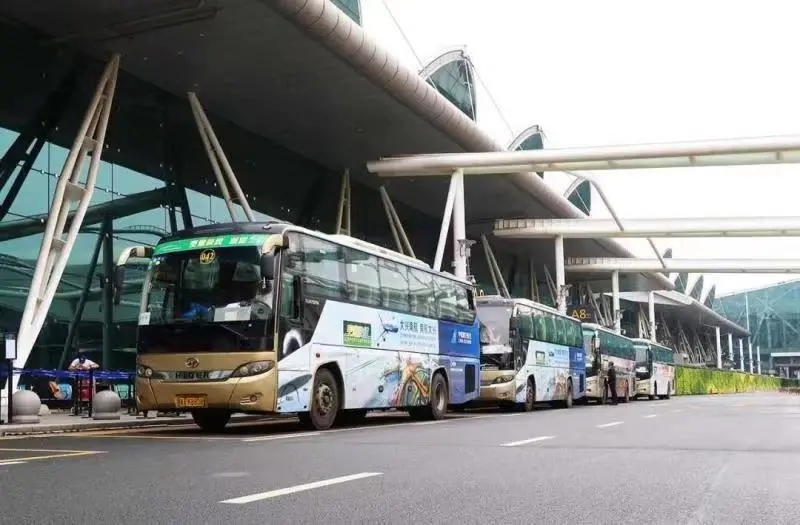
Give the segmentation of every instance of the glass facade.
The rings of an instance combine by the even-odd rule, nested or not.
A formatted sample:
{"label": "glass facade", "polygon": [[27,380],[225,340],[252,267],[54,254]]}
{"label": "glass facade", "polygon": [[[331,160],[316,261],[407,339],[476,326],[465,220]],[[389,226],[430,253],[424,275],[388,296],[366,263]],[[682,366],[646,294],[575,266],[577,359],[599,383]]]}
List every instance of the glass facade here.
{"label": "glass facade", "polygon": [[360,4],[359,0],[332,0],[334,4],[346,14],[354,21],[361,26],[361,15]]}
{"label": "glass facade", "polygon": [[591,214],[591,185],[589,181],[582,181],[568,197],[568,200],[579,209],[588,216]]}
{"label": "glass facade", "polygon": [[[775,285],[715,298],[713,308],[722,315],[742,326],[750,326],[754,354],[759,346],[763,372],[771,370],[782,375],[796,377],[800,370],[800,281],[792,281]],[[772,353],[797,354],[796,356],[789,355],[770,358]],[[738,362],[736,350],[734,354]]]}
{"label": "glass facade", "polygon": [[476,102],[474,76],[471,63],[463,57],[448,62],[433,71],[428,78],[428,82],[455,106],[472,120],[476,121]]}
{"label": "glass facade", "polygon": [[[163,235],[190,226],[231,221],[185,97],[171,95],[120,71],[101,163],[92,200],[48,316],[26,366],[30,368],[60,367],[80,349],[106,369],[133,369],[135,332],[142,274],[129,268],[121,304],[114,306],[106,279],[113,275],[113,264],[124,247],[155,244]],[[74,51],[39,45],[38,36],[25,28],[0,22],[0,46],[16,52],[0,54],[0,71],[13,71],[0,86],[0,330],[17,332],[31,282],[58,176],[105,64]],[[328,233],[334,228],[341,174],[208,113],[210,120],[258,219],[276,218]],[[377,191],[354,179],[352,183],[352,235],[377,244],[391,246],[391,235]],[[419,255],[426,258],[434,253],[439,220],[395,202],[398,214]],[[84,178],[90,163],[84,161]],[[239,221],[245,218],[239,205]]]}

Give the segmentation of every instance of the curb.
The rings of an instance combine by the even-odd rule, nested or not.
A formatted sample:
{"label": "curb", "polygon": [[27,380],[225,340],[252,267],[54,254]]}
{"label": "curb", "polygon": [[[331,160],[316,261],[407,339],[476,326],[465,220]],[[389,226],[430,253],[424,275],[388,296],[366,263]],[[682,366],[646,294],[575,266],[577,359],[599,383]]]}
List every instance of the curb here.
{"label": "curb", "polygon": [[[192,418],[149,418],[132,421],[94,421],[70,424],[41,424],[19,425],[12,429],[6,430],[0,425],[0,437],[44,435],[66,433],[75,433],[102,430],[111,430],[145,428],[184,425],[193,425]],[[231,419],[231,423],[247,422],[258,420],[266,420],[265,416],[239,416]]]}

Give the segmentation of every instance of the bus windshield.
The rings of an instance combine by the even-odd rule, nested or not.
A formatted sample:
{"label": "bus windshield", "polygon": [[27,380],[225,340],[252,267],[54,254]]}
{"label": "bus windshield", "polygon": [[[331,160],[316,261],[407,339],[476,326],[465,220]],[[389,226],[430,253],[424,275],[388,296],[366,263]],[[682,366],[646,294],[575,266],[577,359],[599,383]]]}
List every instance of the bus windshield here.
{"label": "bus windshield", "polygon": [[271,290],[262,289],[258,262],[259,252],[255,247],[241,247],[216,250],[197,250],[174,253],[158,256],[153,259],[145,289],[146,296],[142,312],[149,314],[149,324],[167,324],[175,322],[200,321],[215,322],[237,320],[250,320],[250,315],[240,319],[238,308],[251,307],[256,303],[263,308],[252,308],[250,313],[258,318],[271,313]]}
{"label": "bus windshield", "polygon": [[636,355],[636,374],[638,379],[648,379],[651,374],[651,369],[650,367],[652,363],[649,358],[650,350],[648,346],[644,345],[635,345],[634,347]]}
{"label": "bus windshield", "polygon": [[477,305],[477,314],[480,324],[481,364],[502,369],[513,369],[513,351],[510,339],[510,322],[513,309],[511,305]]}
{"label": "bus windshield", "polygon": [[[272,331],[265,328],[273,320],[272,283],[263,283],[260,274],[258,247],[240,246],[215,249],[200,249],[174,252],[156,256],[152,259],[144,287],[139,319],[140,331],[140,351],[147,351],[152,347],[159,347],[159,351],[167,351],[164,346],[174,347],[164,339],[173,340],[174,331],[167,328],[178,326],[208,326],[204,329],[194,327],[192,331],[182,331],[182,338],[197,336],[198,341],[191,342],[194,351],[200,351],[219,335],[226,340],[221,346],[231,349],[244,349],[249,338],[262,338]],[[214,351],[213,344],[207,351]]]}

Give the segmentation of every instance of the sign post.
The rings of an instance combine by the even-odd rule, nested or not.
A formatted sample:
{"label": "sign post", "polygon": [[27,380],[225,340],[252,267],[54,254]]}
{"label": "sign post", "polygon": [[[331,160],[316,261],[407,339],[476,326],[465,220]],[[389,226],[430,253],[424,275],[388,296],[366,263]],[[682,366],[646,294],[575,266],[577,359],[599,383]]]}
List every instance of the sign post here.
{"label": "sign post", "polygon": [[13,364],[17,357],[16,334],[7,332],[3,334],[4,346],[4,357],[7,367],[7,388],[8,392],[7,413],[7,418],[8,424],[12,424],[13,404]]}

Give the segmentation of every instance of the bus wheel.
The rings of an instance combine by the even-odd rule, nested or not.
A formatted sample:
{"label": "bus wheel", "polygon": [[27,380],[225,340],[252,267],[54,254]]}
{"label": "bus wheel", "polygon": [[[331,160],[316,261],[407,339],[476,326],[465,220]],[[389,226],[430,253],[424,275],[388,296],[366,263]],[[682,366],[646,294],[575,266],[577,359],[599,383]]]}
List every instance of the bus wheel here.
{"label": "bus wheel", "polygon": [[666,399],[669,400],[671,396],[671,385],[669,382],[667,386],[667,391],[665,395],[663,396],[665,400]]}
{"label": "bus wheel", "polygon": [[525,402],[517,404],[517,409],[526,412],[531,412],[534,408],[536,401],[536,391],[535,382],[533,378],[529,378],[527,382],[526,389],[526,393]]}
{"label": "bus wheel", "polygon": [[204,431],[209,432],[222,432],[225,428],[231,417],[231,412],[224,410],[212,410],[195,411],[191,412],[194,423]]}
{"label": "bus wheel", "polygon": [[449,400],[449,395],[447,385],[443,376],[441,373],[435,373],[431,381],[430,398],[429,402],[427,406],[413,407],[409,412],[412,418],[422,420],[438,420],[443,419],[446,413]]}
{"label": "bus wheel", "polygon": [[317,372],[315,377],[310,410],[309,414],[312,426],[318,430],[326,430],[333,426],[340,407],[339,387],[336,378],[330,370],[326,368],[320,368]]}
{"label": "bus wheel", "polygon": [[563,401],[560,402],[560,406],[567,409],[572,408],[574,400],[573,399],[573,391],[572,380],[568,379],[566,392],[566,396]]}

